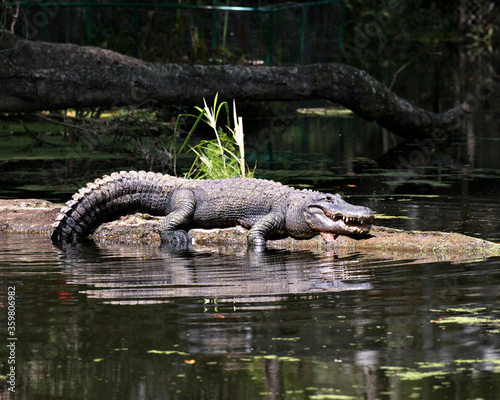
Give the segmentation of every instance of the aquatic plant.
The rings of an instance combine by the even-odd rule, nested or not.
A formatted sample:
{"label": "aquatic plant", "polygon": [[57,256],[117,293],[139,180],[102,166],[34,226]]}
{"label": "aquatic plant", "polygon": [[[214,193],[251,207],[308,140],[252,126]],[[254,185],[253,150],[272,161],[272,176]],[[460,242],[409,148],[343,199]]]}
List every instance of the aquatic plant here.
{"label": "aquatic plant", "polygon": [[[186,114],[181,117],[194,117],[196,119],[185,140],[179,151],[180,154],[188,145],[191,138],[199,123],[203,122],[209,126],[213,131],[215,135],[215,139],[207,140],[201,140],[196,146],[189,146],[189,150],[195,153],[196,157],[190,169],[185,175],[186,178],[207,179],[215,179],[235,177],[239,176],[244,177],[253,177],[254,171],[249,169],[245,160],[245,154],[243,125],[242,118],[237,115],[235,102],[233,100],[233,128],[231,128],[229,104],[225,101],[218,104],[218,94],[216,94],[212,108],[209,107],[204,98],[204,107],[194,107],[200,112],[199,116]],[[222,110],[225,110],[227,121],[227,132],[220,127],[218,121]],[[177,123],[175,130],[177,133]]]}

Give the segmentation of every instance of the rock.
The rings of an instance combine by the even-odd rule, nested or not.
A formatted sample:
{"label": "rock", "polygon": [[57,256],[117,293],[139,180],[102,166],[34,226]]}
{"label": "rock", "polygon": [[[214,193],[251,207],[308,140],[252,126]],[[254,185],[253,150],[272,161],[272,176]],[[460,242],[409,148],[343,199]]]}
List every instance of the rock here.
{"label": "rock", "polygon": [[[297,240],[290,237],[266,242],[269,249],[307,250],[325,252],[335,252],[336,254],[361,253],[377,254],[378,257],[435,261],[448,260],[456,261],[500,255],[500,244],[455,233],[415,231],[407,231],[379,226],[374,226],[369,235],[347,236],[339,235],[332,241],[327,241],[320,235],[308,240]],[[27,200],[0,200],[0,233],[9,234],[15,233],[49,235],[52,231],[52,225],[58,214],[61,206],[43,200],[29,199]],[[140,243],[160,244],[160,238],[157,232],[160,218],[141,213],[122,217],[118,220],[102,224],[92,235],[94,241],[104,243]],[[221,246],[246,247],[247,230],[241,227],[220,229],[193,229],[189,232],[194,238],[195,246]]]}
{"label": "rock", "polygon": [[61,207],[50,202],[36,199],[10,200],[0,200],[0,233],[14,233],[35,234],[50,235],[52,232],[52,225]]}

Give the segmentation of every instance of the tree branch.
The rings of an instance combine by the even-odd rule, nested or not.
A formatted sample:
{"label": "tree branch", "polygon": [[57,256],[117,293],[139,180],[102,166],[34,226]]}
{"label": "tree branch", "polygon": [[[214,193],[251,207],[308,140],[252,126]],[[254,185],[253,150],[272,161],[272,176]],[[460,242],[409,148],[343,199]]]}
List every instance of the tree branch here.
{"label": "tree branch", "polygon": [[465,105],[440,113],[433,113],[412,105],[409,101],[399,97],[364,71],[342,64],[320,64],[301,66],[283,66],[275,67],[222,65],[217,66],[163,64],[148,63],[103,49],[65,44],[24,41],[4,32],[0,41],[0,112],[26,112],[84,107],[134,105],[150,99],[163,104],[183,103],[188,104],[201,104],[203,97],[211,98],[218,92],[221,98],[237,100],[262,101],[278,100],[283,101],[319,98],[326,99],[347,107],[366,120],[373,122],[404,138],[411,139],[437,135],[441,138],[457,135],[467,119],[468,114]]}

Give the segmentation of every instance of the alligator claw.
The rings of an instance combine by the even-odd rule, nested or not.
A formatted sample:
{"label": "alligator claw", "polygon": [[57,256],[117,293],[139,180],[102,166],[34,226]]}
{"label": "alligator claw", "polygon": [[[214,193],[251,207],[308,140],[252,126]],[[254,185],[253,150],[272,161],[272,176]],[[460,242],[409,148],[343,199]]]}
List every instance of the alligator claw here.
{"label": "alligator claw", "polygon": [[176,247],[187,247],[191,245],[193,240],[192,236],[187,233],[186,231],[182,230],[177,230],[173,231],[160,231],[160,235],[162,244],[167,244],[172,245]]}

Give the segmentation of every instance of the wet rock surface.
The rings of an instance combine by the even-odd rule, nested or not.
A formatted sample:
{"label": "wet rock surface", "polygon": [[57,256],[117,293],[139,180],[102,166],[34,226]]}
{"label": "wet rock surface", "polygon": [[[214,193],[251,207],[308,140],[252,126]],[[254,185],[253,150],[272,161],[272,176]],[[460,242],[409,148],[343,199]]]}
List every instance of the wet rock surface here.
{"label": "wet rock surface", "polygon": [[[299,240],[289,237],[282,239],[267,241],[267,248],[274,249],[332,251],[339,253],[376,253],[383,257],[446,259],[459,259],[481,257],[500,256],[500,244],[455,233],[415,231],[407,231],[374,225],[369,235],[349,236],[339,235],[329,242],[319,235],[309,240]],[[49,236],[53,229],[52,225],[58,214],[61,206],[47,201],[35,199],[25,199],[21,200],[0,200],[0,234],[36,234]],[[94,241],[102,243],[139,243],[160,244],[160,238],[157,229],[161,218],[141,213],[136,213],[99,226],[92,236]],[[221,229],[193,229],[189,232],[193,238],[195,246],[223,246],[246,247],[247,230],[241,227]]]}

